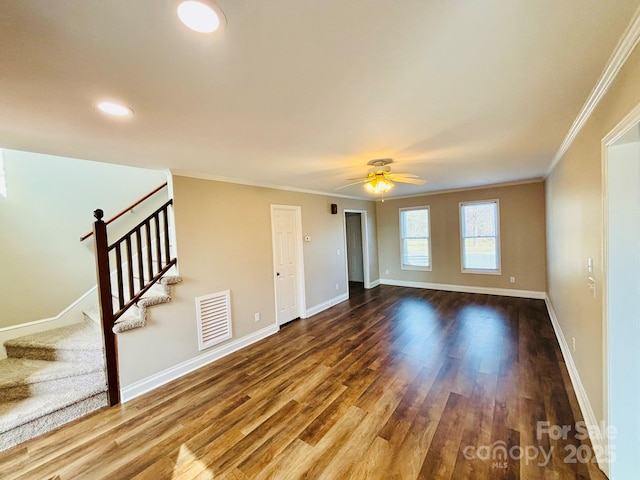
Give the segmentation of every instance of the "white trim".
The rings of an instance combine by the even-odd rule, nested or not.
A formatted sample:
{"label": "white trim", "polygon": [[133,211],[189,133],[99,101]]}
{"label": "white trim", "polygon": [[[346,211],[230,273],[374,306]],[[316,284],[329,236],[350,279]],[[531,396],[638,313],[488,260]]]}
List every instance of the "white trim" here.
{"label": "white trim", "polygon": [[603,162],[608,155],[607,148],[613,144],[625,134],[640,121],[640,102],[613,128],[611,132],[604,137],[601,143],[602,144]]}
{"label": "white trim", "polygon": [[327,301],[313,307],[307,309],[305,317],[306,318],[310,317],[317,314],[338,304],[349,299],[349,293],[344,293],[333,298]]}
{"label": "white trim", "polygon": [[228,355],[259,341],[278,332],[280,328],[274,324],[238,339],[188,360],[141,380],[121,388],[121,399],[123,403],[127,402],[137,397],[153,390]]}
{"label": "white trim", "polygon": [[623,34],[621,38],[608,61],[606,66],[601,76],[571,127],[564,140],[554,157],[546,172],[545,178],[549,176],[568,149],[573,141],[610,87],[622,67],[640,39],[640,7],[635,13],[629,25]]}
{"label": "white trim", "polygon": [[471,286],[434,283],[409,281],[390,279],[380,279],[380,284],[385,285],[408,287],[426,289],[465,293],[486,294],[513,297],[536,299],[545,299],[545,292],[541,291],[518,290],[512,289]]}
{"label": "white trim", "polygon": [[11,330],[33,326],[45,323],[59,320],[66,315],[73,309],[81,303],[86,298],[97,290],[97,286],[94,286],[71,304],[68,306],[57,315],[56,316],[34,321],[0,328],[0,333],[6,332]]}
{"label": "white trim", "polygon": [[295,232],[296,240],[295,244],[296,252],[297,300],[297,317],[305,318],[304,314],[306,310],[304,257],[303,246],[302,219],[301,206],[270,204],[272,240],[273,272],[275,310],[276,324],[280,324],[278,318],[276,264],[275,235],[275,226],[273,221],[274,209],[280,209],[294,211],[296,220]]}
{"label": "white trim", "polygon": [[360,219],[362,242],[363,268],[364,288],[368,289],[371,288],[370,275],[370,269],[369,250],[368,246],[369,240],[367,210],[349,209],[343,209],[343,227],[344,239],[345,277],[346,281],[345,285],[349,285],[348,264],[348,258],[346,230],[346,213],[357,213],[361,215]]}
{"label": "white trim", "polygon": [[16,338],[78,323],[80,323],[85,320],[83,310],[94,306],[97,302],[97,286],[94,286],[57,315],[53,317],[0,328],[0,359],[6,358],[6,351],[4,348],[4,342]]}
{"label": "white trim", "polygon": [[[609,220],[607,211],[608,209],[608,147],[616,141],[607,139],[614,132],[612,132],[601,142],[601,157],[602,161],[601,168],[601,195],[603,222],[603,233],[601,257],[602,259],[602,325],[602,344],[603,352],[602,357],[603,379],[603,390],[602,394],[603,408],[603,421],[605,425],[609,425],[610,418],[609,407],[609,378],[608,345],[609,343],[608,324],[608,257],[607,253],[608,247],[608,242]],[[605,473],[610,474],[608,465],[606,465]],[[606,445],[607,453],[610,453],[608,445]]]}
{"label": "white trim", "polygon": [[[535,177],[537,178],[490,184],[456,188],[429,191],[421,193],[401,196],[388,196],[384,199],[388,201],[414,198],[437,195],[471,191],[488,189],[515,186],[544,182],[546,178],[541,178]],[[377,200],[375,201],[379,202],[382,200]]]}
{"label": "white trim", "polygon": [[607,446],[605,442],[594,412],[592,408],[586,392],[582,383],[576,366],[572,357],[570,348],[566,341],[565,337],[550,299],[548,295],[545,295],[545,302],[555,334],[559,344],[569,375],[575,393],[585,422],[587,426],[591,441],[594,448],[599,467],[602,468],[607,462],[605,457],[607,450]]}
{"label": "white trim", "polygon": [[341,198],[370,201],[375,201],[367,197],[359,196],[352,196],[344,195],[321,191],[271,184],[250,180],[214,175],[206,173],[183,170],[172,170],[174,175],[179,176],[228,183],[278,190],[287,191],[317,195]]}
{"label": "white trim", "polygon": [[369,287],[364,286],[367,288],[371,289],[376,287],[380,285],[381,284],[380,279],[377,279],[373,281],[369,284]]}
{"label": "white trim", "polygon": [[[202,172],[175,169],[171,171],[172,175],[228,183],[278,190],[287,191],[332,197],[376,202],[380,202],[380,199],[371,198],[369,195],[363,196],[346,195],[314,190],[271,184],[248,180],[229,177],[214,175]],[[401,196],[386,196],[384,200],[393,200],[451,193],[494,188],[505,187],[544,182],[546,178],[535,178],[503,182],[485,185],[475,185],[467,187],[463,187],[429,191],[421,193]]]}

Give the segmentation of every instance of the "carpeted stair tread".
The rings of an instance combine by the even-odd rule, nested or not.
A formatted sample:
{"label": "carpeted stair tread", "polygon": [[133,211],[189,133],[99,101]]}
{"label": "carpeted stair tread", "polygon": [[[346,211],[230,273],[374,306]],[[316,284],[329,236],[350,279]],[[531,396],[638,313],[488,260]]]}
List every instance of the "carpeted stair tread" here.
{"label": "carpeted stair tread", "polygon": [[[170,287],[166,284],[158,282],[156,284],[152,285],[150,289],[142,295],[141,299],[135,304],[141,307],[145,307],[169,302],[171,301],[170,291]],[[117,290],[113,292],[114,301],[114,306],[117,307],[118,303],[118,293]],[[125,285],[125,292],[128,292],[128,286]]]}
{"label": "carpeted stair tread", "polygon": [[113,333],[119,333],[136,328],[144,327],[146,324],[146,307],[138,308],[140,307],[133,306],[128,310],[119,318],[117,320],[113,327]]}
{"label": "carpeted stair tread", "polygon": [[0,405],[0,433],[3,433],[35,419],[52,413],[88,398],[97,395],[106,391],[106,386],[92,386],[88,387],[80,387],[72,390],[44,395],[43,394],[24,399],[2,403]]}
{"label": "carpeted stair tread", "polygon": [[165,285],[173,285],[178,284],[182,282],[182,277],[181,277],[177,275],[166,275],[160,279],[160,282]]}
{"label": "carpeted stair tread", "polygon": [[[19,425],[5,430],[3,427],[10,425],[6,421],[0,429],[0,452],[8,449],[25,441],[51,431],[63,425],[107,406],[108,404],[106,392],[98,392],[90,396],[79,395],[75,398],[85,397],[71,403],[65,402],[67,405],[52,411],[45,415],[41,415],[39,410],[36,411],[36,416],[31,415],[27,416],[21,416],[21,419],[33,417],[31,420],[25,421]],[[27,414],[26,405],[16,407],[16,413],[21,414]],[[5,418],[5,414],[1,414],[0,418]],[[53,404],[52,400],[48,405]]]}
{"label": "carpeted stair tread", "polygon": [[9,356],[9,349],[31,349],[56,350],[97,351],[102,352],[102,341],[99,330],[89,321],[80,323],[47,331],[20,337],[6,341],[5,344]]}
{"label": "carpeted stair tread", "polygon": [[50,361],[19,358],[7,358],[0,361],[0,389],[8,388],[28,384],[45,382],[65,378],[84,375],[97,372],[104,372],[104,367],[102,363],[84,363],[57,361]]}

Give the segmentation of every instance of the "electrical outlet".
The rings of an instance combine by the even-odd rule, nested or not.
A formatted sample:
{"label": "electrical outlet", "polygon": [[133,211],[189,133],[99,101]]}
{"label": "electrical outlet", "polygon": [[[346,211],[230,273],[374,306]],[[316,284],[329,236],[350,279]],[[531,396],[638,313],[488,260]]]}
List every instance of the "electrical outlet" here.
{"label": "electrical outlet", "polygon": [[259,322],[260,320],[260,313],[258,312],[256,312],[254,316],[255,320],[255,322]]}
{"label": "electrical outlet", "polygon": [[339,257],[341,254],[341,253],[340,249],[337,249],[336,253]]}
{"label": "electrical outlet", "polygon": [[389,269],[386,269],[385,272],[386,275],[390,274],[389,273]]}
{"label": "electrical outlet", "polygon": [[576,350],[576,342],[575,337],[572,337],[572,347],[574,353]]}
{"label": "electrical outlet", "polygon": [[514,283],[516,282],[516,278],[513,276],[511,276],[510,279],[510,283]]}
{"label": "electrical outlet", "polygon": [[337,282],[335,286],[336,290],[339,290],[339,285]]}

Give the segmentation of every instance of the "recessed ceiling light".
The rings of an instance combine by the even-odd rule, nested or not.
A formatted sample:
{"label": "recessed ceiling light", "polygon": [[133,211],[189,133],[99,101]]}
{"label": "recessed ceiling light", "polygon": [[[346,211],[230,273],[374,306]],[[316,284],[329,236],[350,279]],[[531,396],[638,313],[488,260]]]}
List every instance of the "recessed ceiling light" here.
{"label": "recessed ceiling light", "polygon": [[113,102],[102,102],[97,105],[98,109],[107,114],[115,116],[129,116],[133,114],[132,109],[124,105]]}
{"label": "recessed ceiling light", "polygon": [[219,29],[224,20],[224,16],[221,10],[216,6],[205,0],[188,0],[180,3],[177,9],[177,13],[180,20],[188,27],[195,31],[203,33],[211,33]]}

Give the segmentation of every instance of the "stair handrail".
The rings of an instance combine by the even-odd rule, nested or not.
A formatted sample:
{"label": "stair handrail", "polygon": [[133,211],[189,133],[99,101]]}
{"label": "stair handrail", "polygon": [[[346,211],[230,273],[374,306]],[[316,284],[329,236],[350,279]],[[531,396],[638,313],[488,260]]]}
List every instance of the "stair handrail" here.
{"label": "stair handrail", "polygon": [[[120,402],[117,350],[117,340],[113,329],[116,321],[130,308],[178,262],[176,257],[171,258],[169,236],[169,224],[168,209],[174,202],[170,199],[135,227],[110,245],[107,235],[107,222],[103,221],[104,212],[100,209],[94,211],[93,233],[95,237],[94,245],[100,314],[104,341],[109,405],[113,406]],[[114,311],[110,261],[110,253],[114,251],[116,266],[116,279],[118,298],[118,308]],[[137,272],[134,272],[134,243],[137,257]],[[124,287],[124,265],[126,265],[127,293]],[[134,284],[134,273],[138,274],[138,289]],[[146,262],[148,280],[145,279],[145,260]],[[126,256],[123,263],[123,249]],[[143,239],[147,249],[143,248]],[[157,260],[152,259],[155,253]],[[154,263],[159,264],[154,269]]]}
{"label": "stair handrail", "polygon": [[[139,199],[135,202],[112,217],[108,220],[104,222],[107,225],[129,212],[152,196],[153,195],[161,190],[169,184],[165,182],[150,192]],[[90,231],[80,237],[80,243],[94,235],[94,231]]]}

